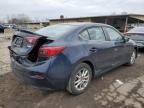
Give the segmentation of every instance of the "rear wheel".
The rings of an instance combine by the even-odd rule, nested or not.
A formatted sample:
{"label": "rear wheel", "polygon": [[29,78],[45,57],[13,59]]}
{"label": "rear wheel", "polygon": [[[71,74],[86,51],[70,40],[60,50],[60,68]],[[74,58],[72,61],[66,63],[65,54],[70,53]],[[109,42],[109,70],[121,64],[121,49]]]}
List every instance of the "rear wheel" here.
{"label": "rear wheel", "polygon": [[76,95],[80,94],[84,92],[88,86],[92,78],[92,71],[89,65],[85,63],[82,63],[78,65],[75,69],[71,76],[68,84],[67,89],[71,94],[75,94]]}
{"label": "rear wheel", "polygon": [[135,63],[136,57],[136,50],[134,50],[131,55],[130,60],[129,59],[128,65],[133,65]]}

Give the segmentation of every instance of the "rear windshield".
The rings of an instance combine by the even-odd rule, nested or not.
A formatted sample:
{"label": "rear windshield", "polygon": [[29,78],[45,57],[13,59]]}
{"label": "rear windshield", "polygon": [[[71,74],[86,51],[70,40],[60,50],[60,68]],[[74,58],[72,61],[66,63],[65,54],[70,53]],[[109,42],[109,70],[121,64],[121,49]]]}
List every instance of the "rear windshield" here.
{"label": "rear windshield", "polygon": [[128,35],[128,37],[134,40],[144,41],[144,35]]}
{"label": "rear windshield", "polygon": [[68,33],[77,28],[78,27],[74,25],[70,25],[66,24],[68,25],[64,24],[56,24],[58,25],[54,25],[46,27],[45,27],[37,31],[36,32],[36,33],[41,35],[50,37],[51,38],[55,38],[56,39],[61,37]]}

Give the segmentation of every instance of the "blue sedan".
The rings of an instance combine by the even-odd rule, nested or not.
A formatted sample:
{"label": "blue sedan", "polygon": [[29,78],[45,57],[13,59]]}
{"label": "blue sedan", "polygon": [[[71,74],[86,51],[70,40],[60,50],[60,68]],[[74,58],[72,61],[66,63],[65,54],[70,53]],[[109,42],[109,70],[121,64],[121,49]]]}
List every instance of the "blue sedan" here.
{"label": "blue sedan", "polygon": [[72,94],[76,94],[77,95],[83,93],[88,87],[92,79],[121,65],[125,64],[129,65],[133,65],[137,56],[137,47],[134,41],[130,39],[126,38],[118,31],[114,28],[110,26],[105,24],[91,23],[61,23],[63,24],[52,25],[41,29],[35,32],[31,32],[23,30],[18,30],[14,35],[12,41],[11,46],[8,47],[10,51],[11,62],[11,66],[13,71],[17,78],[26,83],[38,88],[46,90],[48,89],[57,90],[65,89]]}

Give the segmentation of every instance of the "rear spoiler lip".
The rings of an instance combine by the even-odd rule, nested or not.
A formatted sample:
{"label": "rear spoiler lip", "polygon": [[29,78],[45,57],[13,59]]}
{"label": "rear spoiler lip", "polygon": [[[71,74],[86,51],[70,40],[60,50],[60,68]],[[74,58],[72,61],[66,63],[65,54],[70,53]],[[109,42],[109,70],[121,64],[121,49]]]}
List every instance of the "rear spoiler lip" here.
{"label": "rear spoiler lip", "polygon": [[45,38],[51,40],[56,40],[54,38],[50,38],[50,37],[38,34],[37,33],[26,30],[22,29],[16,29],[16,31],[21,32],[22,32],[34,35]]}

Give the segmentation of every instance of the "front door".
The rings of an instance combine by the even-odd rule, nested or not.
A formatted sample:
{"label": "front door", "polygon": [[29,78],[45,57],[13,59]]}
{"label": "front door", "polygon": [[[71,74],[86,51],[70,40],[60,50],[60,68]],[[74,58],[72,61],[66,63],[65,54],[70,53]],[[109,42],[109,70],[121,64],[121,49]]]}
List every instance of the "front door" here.
{"label": "front door", "polygon": [[124,50],[128,49],[125,41],[123,37],[118,31],[111,27],[104,27],[104,29],[107,34],[109,38],[109,40],[112,44],[113,42],[114,47],[113,45],[114,60],[114,65],[113,63],[114,66],[117,65],[123,64],[126,60],[125,59],[126,51]]}

